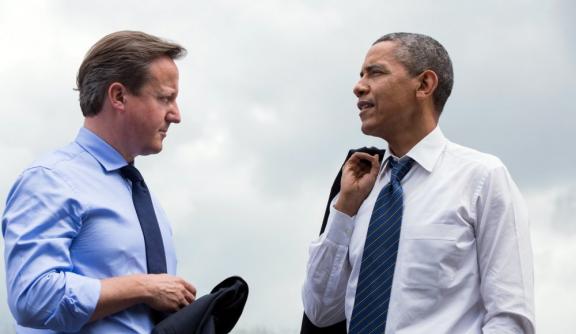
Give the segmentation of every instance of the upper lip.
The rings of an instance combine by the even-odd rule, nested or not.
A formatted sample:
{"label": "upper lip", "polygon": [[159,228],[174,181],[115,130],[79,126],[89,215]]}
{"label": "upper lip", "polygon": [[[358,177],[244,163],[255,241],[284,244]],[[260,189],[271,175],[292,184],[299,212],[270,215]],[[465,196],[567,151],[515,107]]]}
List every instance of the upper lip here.
{"label": "upper lip", "polygon": [[357,103],[357,108],[361,110],[368,107],[372,107],[375,105],[371,102],[366,100],[359,100]]}

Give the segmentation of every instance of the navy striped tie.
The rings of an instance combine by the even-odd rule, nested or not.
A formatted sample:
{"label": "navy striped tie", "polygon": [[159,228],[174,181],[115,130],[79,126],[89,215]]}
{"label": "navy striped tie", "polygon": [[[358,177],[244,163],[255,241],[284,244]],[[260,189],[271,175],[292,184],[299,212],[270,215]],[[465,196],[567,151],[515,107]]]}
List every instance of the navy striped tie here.
{"label": "navy striped tie", "polygon": [[388,161],[391,172],[390,182],[381,190],[375,204],[370,221],[364,247],[352,316],[349,330],[350,334],[384,333],[386,325],[392,283],[396,261],[401,227],[403,206],[403,192],[401,184],[402,179],[414,164],[412,159],[406,158],[401,161],[396,161],[390,157]]}

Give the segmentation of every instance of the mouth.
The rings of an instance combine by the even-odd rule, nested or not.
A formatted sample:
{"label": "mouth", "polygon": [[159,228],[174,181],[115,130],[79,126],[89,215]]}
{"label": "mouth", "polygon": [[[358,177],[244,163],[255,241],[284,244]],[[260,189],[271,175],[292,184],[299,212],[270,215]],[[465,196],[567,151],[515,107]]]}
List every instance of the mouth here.
{"label": "mouth", "polygon": [[360,111],[363,111],[369,108],[375,107],[373,103],[368,101],[360,100],[359,102],[358,100],[357,106]]}

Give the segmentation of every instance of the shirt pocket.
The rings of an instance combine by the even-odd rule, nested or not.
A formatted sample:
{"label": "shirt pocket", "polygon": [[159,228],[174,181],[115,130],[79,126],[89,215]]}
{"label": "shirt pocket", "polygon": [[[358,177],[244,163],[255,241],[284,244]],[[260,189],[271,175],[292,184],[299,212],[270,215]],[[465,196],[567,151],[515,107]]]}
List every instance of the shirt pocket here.
{"label": "shirt pocket", "polygon": [[417,225],[407,226],[405,231],[403,231],[403,253],[401,266],[402,270],[401,281],[405,287],[410,287],[423,292],[447,287],[451,284],[464,256],[465,250],[460,248],[459,241],[468,230],[467,228],[463,226],[444,224],[431,224],[427,225]]}

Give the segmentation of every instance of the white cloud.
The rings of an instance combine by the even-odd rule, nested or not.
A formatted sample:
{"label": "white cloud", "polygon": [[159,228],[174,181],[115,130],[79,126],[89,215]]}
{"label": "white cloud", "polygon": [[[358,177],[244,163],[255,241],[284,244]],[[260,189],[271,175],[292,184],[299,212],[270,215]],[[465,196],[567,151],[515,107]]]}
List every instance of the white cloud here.
{"label": "white cloud", "polygon": [[[295,333],[301,319],[300,288],[304,272],[308,242],[316,235],[331,182],[348,148],[382,143],[361,134],[352,91],[366,49],[382,33],[405,30],[427,33],[439,39],[451,53],[456,71],[456,86],[441,121],[443,129],[452,140],[500,155],[526,194],[532,217],[536,269],[538,329],[545,333],[565,333],[576,326],[569,311],[576,294],[575,273],[570,261],[574,250],[573,212],[576,189],[565,182],[574,179],[575,156],[569,146],[575,122],[571,97],[571,81],[576,69],[572,14],[573,1],[492,1],[472,3],[449,0],[439,4],[427,1],[268,1],[166,1],[161,3],[133,0],[121,2],[36,1],[18,2],[0,1],[0,101],[0,156],[4,157],[0,169],[0,197],[3,201],[13,180],[22,168],[38,155],[72,140],[82,120],[74,90],[76,70],[88,48],[103,35],[118,29],[140,29],[185,44],[190,54],[179,62],[181,82],[180,104],[184,122],[172,127],[163,153],[139,160],[148,182],[173,221],[181,272],[206,292],[227,275],[242,274],[251,285],[251,296],[237,331]],[[0,302],[0,314],[7,314],[5,302]],[[0,318],[0,332],[8,320]],[[0,289],[0,300],[5,301],[5,291]]]}
{"label": "white cloud", "polygon": [[573,315],[573,303],[576,296],[576,287],[574,283],[576,279],[576,267],[573,263],[574,254],[576,254],[576,234],[565,234],[543,229],[534,228],[535,269],[537,327],[541,333],[559,334],[572,332],[576,325],[576,320]]}
{"label": "white cloud", "polygon": [[534,253],[537,327],[538,332],[554,334],[570,333],[576,326],[576,320],[572,315],[573,301],[576,297],[576,268],[573,264],[573,257],[576,252],[576,231],[573,227],[574,223],[574,210],[569,214],[565,210],[574,206],[576,195],[576,184],[568,183],[546,188],[538,188],[527,191],[525,197],[532,221],[532,236]]}

